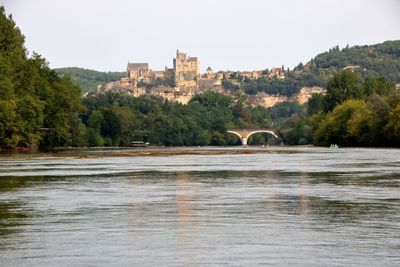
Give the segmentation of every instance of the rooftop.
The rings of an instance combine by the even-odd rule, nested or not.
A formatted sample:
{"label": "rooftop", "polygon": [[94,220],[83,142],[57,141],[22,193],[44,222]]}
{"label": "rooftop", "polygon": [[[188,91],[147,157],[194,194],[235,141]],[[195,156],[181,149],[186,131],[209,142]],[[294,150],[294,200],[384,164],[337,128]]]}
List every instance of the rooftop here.
{"label": "rooftop", "polygon": [[127,68],[128,70],[137,69],[142,69],[149,68],[149,64],[147,63],[128,63]]}

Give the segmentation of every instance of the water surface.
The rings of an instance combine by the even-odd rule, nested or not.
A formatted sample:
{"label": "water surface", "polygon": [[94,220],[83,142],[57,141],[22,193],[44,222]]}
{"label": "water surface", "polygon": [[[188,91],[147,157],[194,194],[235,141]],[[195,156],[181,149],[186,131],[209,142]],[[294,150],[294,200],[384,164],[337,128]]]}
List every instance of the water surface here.
{"label": "water surface", "polygon": [[145,154],[133,149],[62,151],[54,153],[0,154],[0,258],[4,266],[263,266],[394,266],[400,264],[400,149],[341,149],[337,151],[311,147],[297,148],[274,147],[270,148],[181,148],[149,150]]}

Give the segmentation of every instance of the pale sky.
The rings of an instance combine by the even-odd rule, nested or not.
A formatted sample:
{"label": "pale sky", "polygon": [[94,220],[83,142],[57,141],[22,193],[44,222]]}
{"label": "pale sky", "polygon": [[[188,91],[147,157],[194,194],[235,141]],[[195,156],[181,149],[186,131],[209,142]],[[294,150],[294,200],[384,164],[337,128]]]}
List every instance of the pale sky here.
{"label": "pale sky", "polygon": [[34,51],[45,57],[53,68],[74,66],[104,71],[125,71],[128,62],[148,62],[153,70],[162,70],[165,66],[172,67],[172,61],[177,49],[199,58],[203,72],[209,65],[215,70],[255,70],[283,66],[292,68],[300,62],[305,63],[318,54],[336,45],[340,47],[378,43],[388,40],[400,40],[400,0],[244,0],[116,0],[0,0],[0,5],[4,5],[7,14],[11,14],[26,38],[26,46],[29,51]]}

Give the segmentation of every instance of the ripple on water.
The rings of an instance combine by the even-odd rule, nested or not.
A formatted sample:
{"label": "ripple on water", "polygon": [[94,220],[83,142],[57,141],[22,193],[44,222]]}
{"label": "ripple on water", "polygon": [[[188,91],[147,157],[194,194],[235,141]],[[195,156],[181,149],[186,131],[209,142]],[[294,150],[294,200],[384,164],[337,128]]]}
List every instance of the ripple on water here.
{"label": "ripple on water", "polygon": [[155,266],[194,266],[217,265],[260,266],[270,265],[319,266],[395,266],[400,259],[400,167],[398,163],[398,150],[344,149],[337,153],[318,148],[290,148],[290,154],[280,148],[271,153],[204,155],[188,155],[121,157],[106,156],[81,158],[71,157],[65,152],[56,156],[0,157],[0,258],[10,266],[60,266],[82,265],[105,266],[116,265]]}

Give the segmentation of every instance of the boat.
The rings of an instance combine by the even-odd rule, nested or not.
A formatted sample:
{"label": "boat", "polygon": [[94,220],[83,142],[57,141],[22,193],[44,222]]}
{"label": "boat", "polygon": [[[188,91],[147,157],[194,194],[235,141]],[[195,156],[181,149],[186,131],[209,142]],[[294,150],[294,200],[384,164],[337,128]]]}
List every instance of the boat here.
{"label": "boat", "polygon": [[133,141],[130,143],[130,147],[147,147],[149,146],[149,142],[137,141]]}

